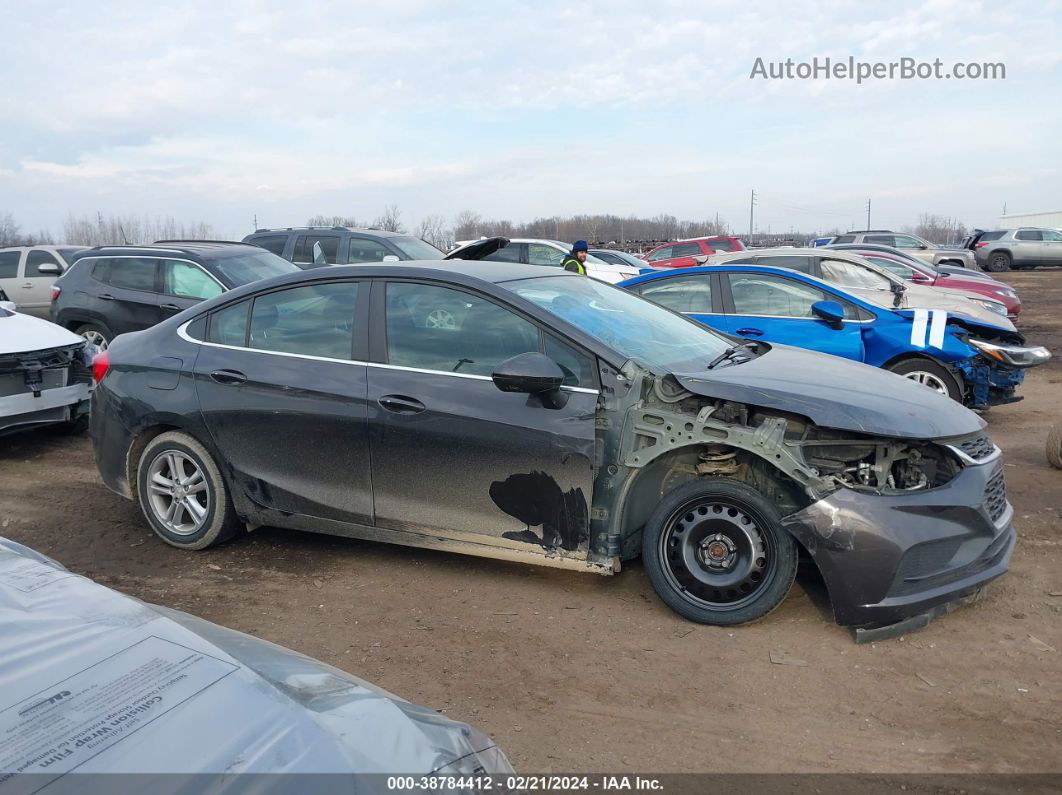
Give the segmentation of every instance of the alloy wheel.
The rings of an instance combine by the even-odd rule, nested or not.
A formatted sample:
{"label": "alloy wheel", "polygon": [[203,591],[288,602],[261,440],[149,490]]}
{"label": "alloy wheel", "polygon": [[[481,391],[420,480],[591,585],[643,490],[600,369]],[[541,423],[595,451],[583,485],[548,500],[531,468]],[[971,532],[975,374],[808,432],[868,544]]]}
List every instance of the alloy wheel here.
{"label": "alloy wheel", "polygon": [[923,385],[947,397],[951,397],[947,386],[940,377],[931,373],[923,371],[913,371],[903,375],[907,378]]}
{"label": "alloy wheel", "polygon": [[94,330],[89,330],[81,332],[80,336],[88,342],[98,347],[102,351],[107,349],[108,342],[106,338],[101,332]]}
{"label": "alloy wheel", "polygon": [[210,491],[203,471],[192,458],[178,451],[168,450],[158,454],[150,465],[147,478],[149,497],[148,503],[156,520],[175,535],[185,536],[195,534],[203,527],[210,509]]}
{"label": "alloy wheel", "polygon": [[425,320],[425,327],[452,330],[457,328],[457,322],[455,317],[449,310],[442,308],[438,308],[431,311],[427,316]]}

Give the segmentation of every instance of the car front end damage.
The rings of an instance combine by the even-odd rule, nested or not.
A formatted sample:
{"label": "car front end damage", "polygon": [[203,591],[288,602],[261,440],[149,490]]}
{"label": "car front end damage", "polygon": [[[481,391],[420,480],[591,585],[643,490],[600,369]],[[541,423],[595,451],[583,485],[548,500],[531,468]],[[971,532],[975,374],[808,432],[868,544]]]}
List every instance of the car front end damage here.
{"label": "car front end damage", "polygon": [[[962,419],[938,430],[961,433],[927,439],[892,437],[869,421],[866,429],[824,426],[832,410],[807,402],[810,417],[733,398],[735,391],[708,379],[651,375],[629,364],[625,372],[640,399],[628,399],[623,431],[616,442],[620,464],[599,475],[599,485],[626,503],[625,520],[611,522],[612,548],[624,558],[635,556],[644,515],[637,507],[694,478],[721,478],[742,481],[770,497],[783,513],[782,524],[813,560],[825,581],[836,623],[854,628],[857,641],[873,640],[924,626],[931,618],[979,596],[988,582],[1005,573],[1016,538],[1012,522],[1013,511],[1007,500],[1000,451],[976,425]],[[773,396],[761,390],[758,395],[770,404]],[[955,411],[974,417],[949,400]],[[837,415],[838,425],[855,425]]]}
{"label": "car front end damage", "polygon": [[94,347],[82,342],[34,351],[0,354],[0,433],[36,426],[75,421],[89,412],[89,400],[92,386],[91,363]]}
{"label": "car front end damage", "polygon": [[1006,334],[1002,332],[990,339],[977,335],[961,333],[959,338],[975,352],[973,356],[954,362],[954,368],[961,376],[966,389],[966,402],[971,408],[980,409],[1021,401],[1022,397],[1016,394],[1016,389],[1024,380],[1025,370],[1046,363],[1052,356],[1044,346],[1024,346],[1024,338],[1019,334]]}

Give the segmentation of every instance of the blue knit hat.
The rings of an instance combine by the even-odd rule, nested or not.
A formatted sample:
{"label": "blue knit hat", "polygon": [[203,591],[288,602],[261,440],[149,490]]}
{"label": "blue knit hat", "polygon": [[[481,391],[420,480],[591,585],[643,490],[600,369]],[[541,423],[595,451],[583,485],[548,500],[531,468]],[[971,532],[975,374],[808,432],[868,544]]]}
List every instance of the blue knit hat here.
{"label": "blue knit hat", "polygon": [[584,240],[577,240],[574,244],[572,248],[573,253],[581,251],[588,251],[588,243]]}

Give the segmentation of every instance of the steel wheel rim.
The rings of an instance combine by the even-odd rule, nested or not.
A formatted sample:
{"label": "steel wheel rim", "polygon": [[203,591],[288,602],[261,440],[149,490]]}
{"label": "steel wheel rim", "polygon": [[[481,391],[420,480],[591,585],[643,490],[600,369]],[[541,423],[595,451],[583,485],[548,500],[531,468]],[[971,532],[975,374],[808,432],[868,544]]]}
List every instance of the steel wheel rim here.
{"label": "steel wheel rim", "polygon": [[457,324],[456,319],[450,311],[443,308],[438,308],[431,311],[427,316],[425,320],[425,327],[429,328],[448,329],[457,329]]}
{"label": "steel wheel rim", "polygon": [[203,470],[190,456],[174,450],[160,452],[149,465],[147,477],[148,504],[156,520],[170,532],[179,536],[188,536],[197,533],[203,526],[209,513],[211,502],[210,490]]}
{"label": "steel wheel rim", "polygon": [[101,351],[107,349],[107,340],[100,331],[91,330],[80,333],[80,336],[88,342],[97,346]]}
{"label": "steel wheel rim", "polygon": [[905,374],[905,377],[923,385],[942,395],[951,397],[947,386],[942,378],[932,373],[921,371],[915,371]]}
{"label": "steel wheel rim", "polygon": [[746,606],[757,598],[772,576],[777,566],[776,549],[770,537],[762,528],[764,520],[754,513],[725,498],[715,497],[690,501],[674,511],[665,523],[658,550],[664,574],[670,586],[683,598],[692,604],[718,611],[734,611]]}

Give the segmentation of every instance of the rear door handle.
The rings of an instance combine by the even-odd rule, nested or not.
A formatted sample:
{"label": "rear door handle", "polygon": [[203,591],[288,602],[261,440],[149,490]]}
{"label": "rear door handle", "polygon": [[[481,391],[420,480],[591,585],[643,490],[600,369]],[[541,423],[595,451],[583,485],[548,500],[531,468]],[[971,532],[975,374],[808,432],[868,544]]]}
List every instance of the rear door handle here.
{"label": "rear door handle", "polygon": [[23,290],[24,289],[32,289],[34,285],[30,282],[27,282],[22,285]]}
{"label": "rear door handle", "polygon": [[98,297],[99,299],[104,300],[110,301],[111,300],[115,300],[114,296],[110,294],[100,294]]}
{"label": "rear door handle", "polygon": [[247,379],[246,375],[241,372],[232,370],[217,370],[210,373],[210,378],[219,384],[228,385],[235,385],[244,383]]}
{"label": "rear door handle", "polygon": [[379,405],[390,412],[402,414],[416,414],[425,410],[425,405],[420,401],[410,397],[402,395],[385,395],[378,399]]}
{"label": "rear door handle", "polygon": [[760,329],[754,328],[743,328],[737,330],[736,333],[741,336],[762,336],[764,332]]}
{"label": "rear door handle", "polygon": [[180,311],[180,307],[176,305],[171,303],[161,304],[161,309],[175,311]]}

